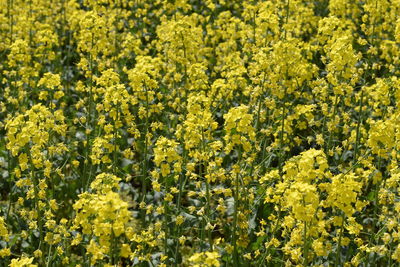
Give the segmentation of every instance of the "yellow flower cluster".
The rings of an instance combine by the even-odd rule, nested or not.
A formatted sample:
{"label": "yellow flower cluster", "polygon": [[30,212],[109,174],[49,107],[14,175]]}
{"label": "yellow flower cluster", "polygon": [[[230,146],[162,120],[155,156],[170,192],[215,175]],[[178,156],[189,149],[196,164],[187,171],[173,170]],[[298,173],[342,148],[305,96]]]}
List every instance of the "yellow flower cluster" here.
{"label": "yellow flower cluster", "polygon": [[81,229],[81,232],[77,233],[72,245],[77,245],[88,237],[86,249],[91,258],[91,263],[94,264],[98,261],[103,259],[108,256],[112,259],[120,254],[124,257],[130,257],[130,248],[125,244],[119,244],[118,240],[122,239],[121,235],[125,235],[133,230],[126,229],[131,217],[128,208],[128,203],[122,200],[117,192],[112,191],[119,188],[118,181],[121,180],[112,174],[102,173],[97,176],[89,187],[94,191],[90,193],[86,192],[79,195],[79,199],[74,203],[73,207],[76,212],[76,216],[74,219],[72,229]]}
{"label": "yellow flower cluster", "polygon": [[192,264],[192,266],[197,267],[203,266],[206,267],[210,267],[214,266],[215,267],[220,267],[219,256],[218,252],[210,252],[206,251],[208,252],[196,253],[189,258],[189,260]]}

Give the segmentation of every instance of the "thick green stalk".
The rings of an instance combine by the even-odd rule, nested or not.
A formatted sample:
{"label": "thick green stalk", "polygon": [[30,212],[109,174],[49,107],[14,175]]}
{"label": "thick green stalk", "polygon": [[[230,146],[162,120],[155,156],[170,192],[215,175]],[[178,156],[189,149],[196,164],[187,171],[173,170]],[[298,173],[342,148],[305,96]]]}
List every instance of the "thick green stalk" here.
{"label": "thick green stalk", "polygon": [[345,216],[344,212],[342,212],[342,217],[341,215],[342,220],[341,225],[339,236],[337,247],[335,262],[334,267],[340,266],[340,261],[341,247],[341,243],[344,230],[344,226]]}

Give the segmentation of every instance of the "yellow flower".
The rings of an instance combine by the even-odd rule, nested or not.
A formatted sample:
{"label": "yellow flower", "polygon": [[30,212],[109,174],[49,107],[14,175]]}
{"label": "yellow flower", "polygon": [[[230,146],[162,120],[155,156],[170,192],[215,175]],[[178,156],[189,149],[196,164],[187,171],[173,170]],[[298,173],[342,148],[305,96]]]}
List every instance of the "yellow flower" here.
{"label": "yellow flower", "polygon": [[218,252],[211,252],[207,251],[207,252],[196,253],[192,255],[189,259],[189,260],[193,265],[194,266],[205,266],[209,267],[213,266],[218,267],[220,266],[219,258],[220,256]]}
{"label": "yellow flower", "polygon": [[32,263],[34,259],[33,257],[29,258],[24,256],[22,258],[18,259],[12,259],[11,262],[10,267],[37,267],[37,265]]}
{"label": "yellow flower", "polygon": [[128,258],[129,257],[131,253],[131,249],[129,245],[130,244],[122,244],[121,249],[120,255],[125,258]]}
{"label": "yellow flower", "polygon": [[0,249],[0,258],[5,257],[7,257],[11,255],[11,251],[10,248],[4,248]]}
{"label": "yellow flower", "polygon": [[3,217],[0,216],[0,237],[4,238],[7,242],[9,238],[9,236],[8,231]]}
{"label": "yellow flower", "polygon": [[181,225],[185,220],[183,216],[181,215],[180,215],[176,217],[176,223],[177,225]]}

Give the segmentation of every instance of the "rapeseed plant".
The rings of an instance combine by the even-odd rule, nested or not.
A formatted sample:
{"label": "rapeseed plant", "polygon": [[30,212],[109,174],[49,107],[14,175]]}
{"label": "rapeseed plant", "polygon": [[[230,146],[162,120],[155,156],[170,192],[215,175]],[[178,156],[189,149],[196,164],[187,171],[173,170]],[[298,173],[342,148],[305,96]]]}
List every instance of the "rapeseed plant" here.
{"label": "rapeseed plant", "polygon": [[91,0],[0,0],[0,231],[0,266],[340,266],[397,266],[400,262],[399,146],[400,142],[399,116],[400,86],[399,78],[400,2],[387,0],[255,1],[175,0],[171,1]]}

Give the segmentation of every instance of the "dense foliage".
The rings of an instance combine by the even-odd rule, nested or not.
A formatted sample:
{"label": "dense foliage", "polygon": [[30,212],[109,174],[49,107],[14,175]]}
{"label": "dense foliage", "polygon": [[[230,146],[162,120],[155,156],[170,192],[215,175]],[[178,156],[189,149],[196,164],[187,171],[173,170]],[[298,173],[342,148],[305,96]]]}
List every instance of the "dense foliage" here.
{"label": "dense foliage", "polygon": [[0,0],[0,266],[395,266],[400,265],[400,110],[400,0],[269,0],[263,1],[215,0]]}

